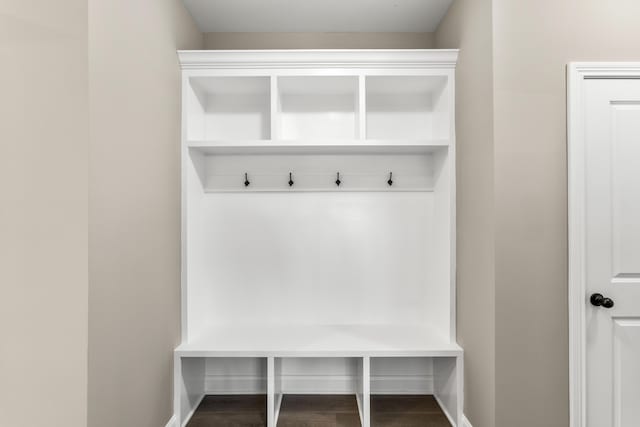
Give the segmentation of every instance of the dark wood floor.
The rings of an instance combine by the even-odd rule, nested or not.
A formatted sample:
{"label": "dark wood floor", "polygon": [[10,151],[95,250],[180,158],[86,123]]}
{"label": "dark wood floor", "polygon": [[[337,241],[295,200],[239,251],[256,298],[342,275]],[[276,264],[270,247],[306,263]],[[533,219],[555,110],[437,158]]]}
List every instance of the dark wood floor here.
{"label": "dark wood floor", "polygon": [[206,396],[196,410],[187,427],[261,427],[266,426],[266,395],[218,396]]}
{"label": "dark wood floor", "polygon": [[402,396],[376,395],[371,397],[371,427],[451,427],[451,425],[433,396]]}
{"label": "dark wood floor", "polygon": [[356,399],[354,395],[285,395],[281,404],[277,427],[360,427],[360,421]]}
{"label": "dark wood floor", "polygon": [[[359,427],[360,423],[355,395],[285,395],[281,406],[278,427]],[[377,395],[371,397],[371,427],[450,427],[449,423],[433,396],[397,396]],[[187,427],[261,427],[266,425],[266,395],[242,396],[206,396],[196,411]]]}

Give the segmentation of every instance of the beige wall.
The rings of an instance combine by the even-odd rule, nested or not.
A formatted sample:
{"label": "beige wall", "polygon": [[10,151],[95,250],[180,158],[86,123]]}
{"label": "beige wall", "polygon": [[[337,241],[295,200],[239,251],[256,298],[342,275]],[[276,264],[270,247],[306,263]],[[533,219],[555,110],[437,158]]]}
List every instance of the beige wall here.
{"label": "beige wall", "polygon": [[640,60],[640,3],[636,0],[534,0],[526,1],[494,0],[495,142],[496,234],[496,427],[566,427],[568,423],[568,407],[567,219],[565,65],[572,60]]}
{"label": "beige wall", "polygon": [[474,427],[495,427],[495,384],[494,242],[493,123],[492,40],[491,0],[458,0],[453,4],[436,32],[436,47],[441,48],[461,48],[456,73],[457,194],[457,322],[458,340],[465,350],[465,414]]}
{"label": "beige wall", "polygon": [[175,50],[202,48],[202,37],[179,0],[89,0],[90,141],[89,164],[89,396],[88,427],[164,427],[172,413],[172,350],[179,342],[180,318],[180,73]]}
{"label": "beige wall", "polygon": [[55,2],[48,0],[9,0],[0,2],[0,215],[0,425],[15,427],[49,426],[54,427],[80,427],[85,425],[87,396],[87,147],[88,132],[87,43],[86,0]]}
{"label": "beige wall", "polygon": [[[485,1],[457,0],[435,35],[437,47],[458,47],[462,48],[458,72],[458,236],[459,336],[465,349],[467,365],[465,412],[475,427],[567,427],[569,419],[568,372],[566,130],[566,64],[571,61],[640,60],[640,27],[636,24],[640,13],[640,3],[633,0],[573,0]],[[481,257],[482,240],[488,252],[495,244],[495,304],[494,335],[490,330],[488,305],[467,300],[492,292],[488,273],[473,278],[467,276],[487,267],[488,257],[475,266],[472,251]],[[475,141],[485,140],[467,128],[471,125],[490,127],[492,119],[482,112],[484,99],[486,109],[493,109],[493,142],[483,146]],[[491,82],[475,74],[488,68],[477,55],[484,55],[493,65],[493,92],[478,97],[482,86],[490,88]],[[493,212],[486,207],[489,184],[483,180],[493,174]],[[489,387],[484,391],[479,381],[484,381],[491,370],[495,371],[495,392]],[[492,35],[492,50],[484,45],[487,25]],[[492,216],[490,234],[482,220],[487,212]],[[491,401],[495,403],[495,421],[491,417]],[[487,11],[492,11],[493,19],[487,18]],[[470,63],[470,56],[481,62]]]}
{"label": "beige wall", "polygon": [[402,48],[407,49],[434,48],[435,41],[433,33],[205,33],[205,49],[212,49],[319,49],[395,49]]}

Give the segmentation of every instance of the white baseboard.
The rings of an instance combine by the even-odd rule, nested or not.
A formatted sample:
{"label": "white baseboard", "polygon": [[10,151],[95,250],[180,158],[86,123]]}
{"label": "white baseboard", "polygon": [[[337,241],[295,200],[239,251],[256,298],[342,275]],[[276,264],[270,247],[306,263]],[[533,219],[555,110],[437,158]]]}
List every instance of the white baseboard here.
{"label": "white baseboard", "polygon": [[166,425],[166,427],[179,427],[179,426],[176,415],[173,415]]}
{"label": "white baseboard", "polygon": [[472,427],[471,423],[469,421],[465,415],[463,414],[462,416],[461,427]]}

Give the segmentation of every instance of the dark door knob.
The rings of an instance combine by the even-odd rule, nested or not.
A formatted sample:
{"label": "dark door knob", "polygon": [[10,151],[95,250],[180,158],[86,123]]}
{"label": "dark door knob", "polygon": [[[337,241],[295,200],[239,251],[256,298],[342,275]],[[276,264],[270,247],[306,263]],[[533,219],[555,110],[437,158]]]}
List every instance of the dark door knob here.
{"label": "dark door knob", "polygon": [[595,306],[601,306],[605,308],[611,308],[614,306],[614,302],[612,299],[605,297],[601,294],[597,293],[595,293],[591,295],[590,300],[591,304]]}

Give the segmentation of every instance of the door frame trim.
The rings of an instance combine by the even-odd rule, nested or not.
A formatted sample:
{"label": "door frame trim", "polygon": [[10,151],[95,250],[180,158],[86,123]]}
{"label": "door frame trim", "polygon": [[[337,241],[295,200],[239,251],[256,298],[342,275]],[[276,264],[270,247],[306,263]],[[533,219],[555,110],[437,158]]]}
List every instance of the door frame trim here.
{"label": "door frame trim", "polygon": [[567,144],[568,166],[568,286],[569,320],[569,361],[570,405],[570,427],[586,427],[586,350],[585,309],[587,301],[585,277],[585,239],[586,235],[585,224],[585,172],[584,127],[585,123],[583,103],[584,93],[584,81],[588,79],[618,79],[627,78],[640,79],[640,62],[571,62],[567,68]]}

